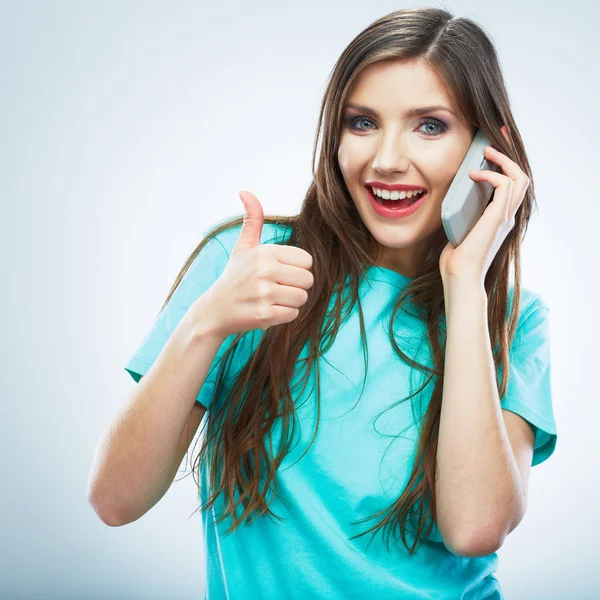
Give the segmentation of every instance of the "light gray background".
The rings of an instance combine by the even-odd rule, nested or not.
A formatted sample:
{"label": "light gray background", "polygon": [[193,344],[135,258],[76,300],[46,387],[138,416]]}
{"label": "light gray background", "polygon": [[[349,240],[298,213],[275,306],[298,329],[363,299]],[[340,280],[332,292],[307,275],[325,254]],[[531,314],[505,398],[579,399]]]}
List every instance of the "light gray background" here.
{"label": "light gray background", "polygon": [[[1,458],[2,462],[0,592],[1,598],[122,599],[203,598],[204,586],[202,533],[199,513],[188,519],[198,503],[192,475],[174,484],[164,498],[140,520],[118,529],[103,525],[86,500],[86,486],[95,444],[135,384],[123,367],[150,327],[185,259],[201,239],[201,233],[217,221],[243,212],[237,191],[247,189],[258,195],[266,213],[295,214],[310,181],[310,159],[320,100],[333,63],[352,38],[374,20],[394,10],[421,3],[329,1],[294,3],[258,2],[103,2],[2,2],[0,20],[0,166],[2,294]],[[514,111],[532,163],[540,211],[532,223],[523,249],[524,286],[541,293],[551,308],[554,407],[560,435],[555,455],[531,472],[528,514],[501,549],[498,577],[507,599],[597,599],[598,476],[597,323],[598,209],[598,4],[590,1],[555,5],[538,2],[448,2],[453,13],[474,18],[492,34],[500,55]]]}

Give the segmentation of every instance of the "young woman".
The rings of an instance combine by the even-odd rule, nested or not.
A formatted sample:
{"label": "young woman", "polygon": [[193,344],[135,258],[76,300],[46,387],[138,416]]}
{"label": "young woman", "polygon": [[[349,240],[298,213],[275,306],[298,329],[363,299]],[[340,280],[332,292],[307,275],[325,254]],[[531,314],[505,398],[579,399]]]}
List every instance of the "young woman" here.
{"label": "young woman", "polygon": [[[212,228],[184,264],[155,323],[125,368],[139,384],[100,445],[90,480],[90,501],[105,523],[118,526],[136,520],[157,503],[170,486],[204,415],[205,439],[197,460],[206,556],[207,590],[210,599],[407,598],[466,599],[503,598],[495,573],[499,546],[525,515],[529,470],[553,454],[557,438],[550,388],[549,310],[540,295],[521,288],[520,247],[535,201],[531,169],[511,109],[495,49],[479,25],[439,8],[397,11],[376,21],[351,42],[336,64],[324,98],[319,121],[324,134],[313,180],[297,217],[264,216],[259,200],[250,192],[240,192],[246,214]],[[491,203],[463,243],[454,248],[441,227],[441,203],[478,128],[493,142],[484,155],[502,169],[470,172],[474,181],[488,181],[495,189]],[[508,280],[514,264],[514,285]]]}

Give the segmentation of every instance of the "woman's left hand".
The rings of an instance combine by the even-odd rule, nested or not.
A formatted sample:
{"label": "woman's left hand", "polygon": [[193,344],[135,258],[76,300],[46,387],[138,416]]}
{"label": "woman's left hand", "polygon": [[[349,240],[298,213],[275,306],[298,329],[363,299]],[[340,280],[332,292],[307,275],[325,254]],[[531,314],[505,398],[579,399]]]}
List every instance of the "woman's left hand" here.
{"label": "woman's left hand", "polygon": [[506,237],[514,226],[516,213],[523,200],[530,180],[517,164],[502,153],[487,145],[484,150],[485,157],[502,167],[502,174],[489,170],[472,170],[469,174],[474,181],[486,181],[495,187],[493,200],[486,208],[483,214],[461,244],[455,248],[450,241],[441,253],[439,264],[444,284],[456,280],[466,280],[483,286],[486,274],[492,261]]}

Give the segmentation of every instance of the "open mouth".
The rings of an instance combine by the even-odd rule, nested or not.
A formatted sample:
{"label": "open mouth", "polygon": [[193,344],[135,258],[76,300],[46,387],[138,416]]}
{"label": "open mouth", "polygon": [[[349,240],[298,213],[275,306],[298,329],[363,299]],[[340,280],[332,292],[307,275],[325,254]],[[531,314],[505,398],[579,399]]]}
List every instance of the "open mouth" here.
{"label": "open mouth", "polygon": [[375,202],[383,206],[392,210],[406,209],[420,201],[428,192],[425,190],[410,198],[399,199],[397,200],[383,199],[374,194],[372,189],[370,186],[366,186],[367,190]]}

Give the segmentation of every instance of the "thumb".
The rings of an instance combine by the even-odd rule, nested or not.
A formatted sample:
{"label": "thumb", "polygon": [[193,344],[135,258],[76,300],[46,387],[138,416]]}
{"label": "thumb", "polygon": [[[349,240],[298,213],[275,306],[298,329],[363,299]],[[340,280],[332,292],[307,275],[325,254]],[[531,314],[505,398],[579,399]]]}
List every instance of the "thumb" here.
{"label": "thumb", "polygon": [[260,238],[264,222],[264,215],[262,207],[257,197],[249,191],[240,191],[239,195],[245,207],[245,215],[241,230],[236,244],[233,249],[232,254],[256,247],[260,244]]}

